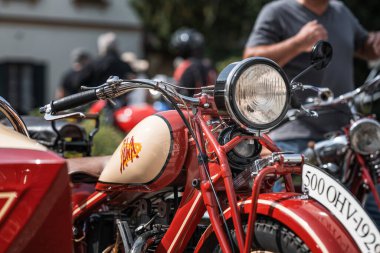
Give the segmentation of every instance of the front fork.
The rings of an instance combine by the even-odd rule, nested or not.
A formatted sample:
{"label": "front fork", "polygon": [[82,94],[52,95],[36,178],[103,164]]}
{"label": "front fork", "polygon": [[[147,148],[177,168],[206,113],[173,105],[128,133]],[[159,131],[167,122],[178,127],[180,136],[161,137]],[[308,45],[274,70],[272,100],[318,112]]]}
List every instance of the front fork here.
{"label": "front fork", "polygon": [[372,179],[371,175],[364,159],[361,155],[357,154],[356,157],[359,162],[362,174],[363,182],[364,183],[368,185],[374,197],[376,203],[380,211],[380,198],[379,193],[378,193],[374,182]]}
{"label": "front fork", "polygon": [[[232,176],[226,154],[231,149],[240,142],[237,138],[242,137],[236,137],[223,146],[218,143],[201,115],[197,115],[195,125],[195,131],[202,150],[198,151],[202,195],[208,211],[214,230],[223,252],[231,252],[231,246],[222,223],[218,208],[217,197],[212,191],[213,183],[216,183],[219,179],[223,179],[224,186],[231,212],[232,219],[236,235],[239,252],[250,252],[252,239],[254,235],[254,226],[256,218],[257,202],[263,179],[269,174],[273,174],[283,175],[285,179],[286,189],[289,191],[294,191],[294,187],[292,183],[291,173],[300,173],[304,159],[302,155],[280,153],[276,152],[267,158],[257,160],[251,172],[253,177],[255,177],[252,192],[252,209],[249,216],[247,236],[244,236],[240,212],[238,208],[236,195],[234,190]],[[210,178],[208,174],[208,165],[203,138],[202,131],[210,144],[219,162],[220,170]],[[278,148],[263,136],[264,145],[273,151],[278,151]]]}
{"label": "front fork", "polygon": [[272,153],[272,155],[263,159],[259,159],[255,161],[255,165],[252,172],[254,178],[251,197],[252,201],[251,209],[249,213],[247,228],[247,235],[246,233],[244,252],[249,253],[251,249],[251,244],[254,237],[254,231],[257,214],[257,207],[260,190],[261,185],[264,178],[270,174],[285,175],[285,178],[286,189],[294,191],[294,187],[291,181],[287,176],[291,176],[292,173],[300,174],[302,170],[302,166],[304,162],[304,158],[302,154],[298,154]]}

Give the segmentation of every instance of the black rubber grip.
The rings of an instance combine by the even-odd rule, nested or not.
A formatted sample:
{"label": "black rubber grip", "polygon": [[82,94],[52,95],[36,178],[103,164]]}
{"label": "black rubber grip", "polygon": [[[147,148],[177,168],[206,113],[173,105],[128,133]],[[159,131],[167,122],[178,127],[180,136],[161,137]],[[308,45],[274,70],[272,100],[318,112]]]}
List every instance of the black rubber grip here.
{"label": "black rubber grip", "polygon": [[291,107],[295,109],[299,109],[301,108],[301,104],[295,94],[292,94],[291,98],[290,99],[290,103]]}
{"label": "black rubber grip", "polygon": [[51,103],[51,107],[52,113],[54,113],[65,110],[69,109],[97,100],[96,91],[95,89],[91,90],[90,90],[74,94],[57,100],[53,100]]}

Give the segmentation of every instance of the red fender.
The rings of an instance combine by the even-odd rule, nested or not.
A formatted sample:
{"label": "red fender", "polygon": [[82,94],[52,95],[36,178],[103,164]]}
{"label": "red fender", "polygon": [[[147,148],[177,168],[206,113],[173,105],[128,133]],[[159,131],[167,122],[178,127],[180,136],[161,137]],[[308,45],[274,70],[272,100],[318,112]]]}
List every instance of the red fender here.
{"label": "red fender", "polygon": [[[268,193],[259,195],[257,214],[264,215],[273,218],[286,226],[301,238],[308,247],[313,252],[361,252],[354,241],[338,220],[325,208],[313,199],[304,199],[303,195],[292,193]],[[209,236],[213,233],[211,224],[206,230],[199,241],[197,246],[194,252],[199,252]],[[249,213],[251,206],[251,200],[250,198],[238,203],[241,208],[241,212],[245,214]],[[231,218],[230,207],[224,211],[226,219]]]}

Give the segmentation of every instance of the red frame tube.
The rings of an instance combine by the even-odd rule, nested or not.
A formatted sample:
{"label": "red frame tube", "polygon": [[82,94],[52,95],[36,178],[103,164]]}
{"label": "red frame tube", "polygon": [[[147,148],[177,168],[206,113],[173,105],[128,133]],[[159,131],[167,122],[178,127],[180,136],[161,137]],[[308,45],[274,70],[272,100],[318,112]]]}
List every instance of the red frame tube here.
{"label": "red frame tube", "polygon": [[75,221],[79,219],[95,209],[105,201],[108,195],[106,192],[93,192],[82,204],[78,205],[75,205],[73,208],[72,218],[74,222]]}
{"label": "red frame tube", "polygon": [[[203,119],[201,115],[197,114],[196,119],[197,123],[201,126],[202,130],[212,147],[218,158],[220,165],[221,172],[226,190],[227,198],[231,208],[232,218],[234,227],[236,232],[236,236],[238,244],[239,250],[242,251],[244,247],[244,234],[242,226],[240,212],[237,206],[237,200],[235,192],[233,186],[232,174],[229,165],[225,151],[220,145]],[[238,143],[234,138],[233,140],[236,146]],[[218,231],[215,231],[218,238]],[[211,218],[212,215],[210,213],[210,220]]]}
{"label": "red frame tube", "polygon": [[266,167],[258,173],[254,180],[252,190],[252,197],[251,195],[252,200],[251,211],[250,209],[247,227],[247,235],[246,233],[244,252],[249,253],[251,249],[252,240],[254,237],[254,225],[256,221],[257,213],[257,208],[260,189],[263,179],[269,174],[277,173],[281,174],[296,173],[301,173],[301,167],[291,167],[287,168],[282,166],[283,165],[278,163],[273,166]]}
{"label": "red frame tube", "polygon": [[366,183],[370,187],[371,191],[372,192],[376,203],[380,211],[380,198],[375,186],[375,183],[374,183],[364,160],[362,156],[358,154],[357,153],[356,157],[358,160],[359,161],[362,173],[362,178],[365,184]]}

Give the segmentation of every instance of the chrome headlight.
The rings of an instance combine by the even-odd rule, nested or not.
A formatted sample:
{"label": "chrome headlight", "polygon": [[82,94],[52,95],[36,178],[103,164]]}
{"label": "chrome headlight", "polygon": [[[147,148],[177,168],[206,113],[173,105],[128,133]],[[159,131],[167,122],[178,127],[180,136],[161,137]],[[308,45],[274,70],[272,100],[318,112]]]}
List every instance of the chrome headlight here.
{"label": "chrome headlight", "polygon": [[363,155],[368,155],[376,152],[380,150],[380,124],[376,120],[372,119],[365,118],[359,120],[352,125],[350,129],[350,140],[352,149],[357,152]]}
{"label": "chrome headlight", "polygon": [[215,87],[215,101],[218,111],[221,116],[228,116],[241,127],[251,132],[263,131],[268,130],[276,125],[282,120],[286,113],[290,95],[288,79],[282,69],[275,63],[269,59],[258,57],[249,58],[237,63],[232,63],[223,70],[218,77]]}

